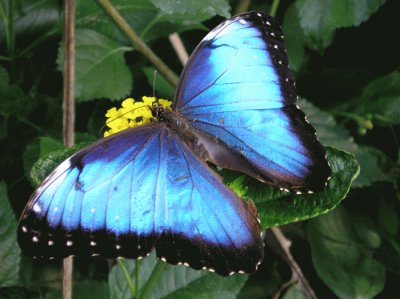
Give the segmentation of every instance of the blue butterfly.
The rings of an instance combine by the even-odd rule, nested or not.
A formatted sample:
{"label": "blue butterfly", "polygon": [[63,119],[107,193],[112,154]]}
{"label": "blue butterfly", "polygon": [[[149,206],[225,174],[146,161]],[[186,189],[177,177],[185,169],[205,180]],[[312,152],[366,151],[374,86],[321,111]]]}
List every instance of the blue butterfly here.
{"label": "blue butterfly", "polygon": [[159,121],[124,131],[99,141],[81,150],[59,165],[45,180],[31,197],[23,213],[18,228],[18,241],[23,250],[29,255],[41,258],[64,257],[70,255],[102,255],[110,257],[142,258],[155,248],[158,258],[173,264],[184,264],[196,269],[208,269],[224,275],[240,272],[253,273],[263,258],[263,243],[255,205],[250,201],[246,203],[222,183],[221,178],[210,169],[204,161],[209,161],[219,166],[241,172],[269,184],[298,193],[323,190],[331,173],[323,148],[316,138],[314,130],[296,104],[297,98],[293,73],[289,68],[280,27],[273,18],[256,12],[250,12],[229,19],[211,31],[200,43],[191,56],[182,73],[171,112],[156,104],[150,108]]}

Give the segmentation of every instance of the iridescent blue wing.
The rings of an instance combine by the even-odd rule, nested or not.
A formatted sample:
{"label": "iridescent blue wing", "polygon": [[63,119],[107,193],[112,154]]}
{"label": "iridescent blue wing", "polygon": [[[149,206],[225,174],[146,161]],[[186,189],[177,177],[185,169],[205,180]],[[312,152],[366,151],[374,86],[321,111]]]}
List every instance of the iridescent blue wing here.
{"label": "iridescent blue wing", "polygon": [[315,135],[315,131],[296,105],[297,96],[293,74],[289,68],[281,28],[274,19],[262,14],[253,12],[240,15],[228,20],[211,31],[196,48],[183,71],[174,102],[174,109],[187,118],[195,128],[211,136],[215,136],[217,141],[223,143],[229,151],[233,151],[245,159],[240,164],[234,159],[229,160],[213,153],[213,148],[208,148],[209,160],[218,165],[246,173],[261,180],[296,192],[315,191],[323,189],[330,174],[330,169],[325,156],[325,152]]}
{"label": "iridescent blue wing", "polygon": [[84,149],[60,164],[34,193],[23,213],[18,227],[18,242],[27,254],[41,258],[63,257],[70,255],[101,255],[109,257],[125,257],[138,258],[146,255],[155,247],[159,257],[173,264],[186,263],[196,269],[204,268],[213,269],[224,276],[237,271],[253,272],[263,256],[263,246],[254,206],[246,204],[230,190],[223,185],[219,177],[212,173],[165,124],[155,123],[115,134]]}

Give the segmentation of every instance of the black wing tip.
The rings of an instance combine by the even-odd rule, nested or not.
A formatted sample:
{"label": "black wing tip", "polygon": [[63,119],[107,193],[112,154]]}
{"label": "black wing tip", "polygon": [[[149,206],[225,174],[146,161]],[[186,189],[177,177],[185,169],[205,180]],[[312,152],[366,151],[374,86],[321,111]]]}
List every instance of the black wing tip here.
{"label": "black wing tip", "polygon": [[229,276],[237,273],[246,274],[250,274],[255,272],[262,261],[264,256],[264,248],[262,238],[256,238],[253,243],[244,246],[240,249],[222,245],[213,245],[201,239],[188,239],[179,234],[168,233],[162,235],[158,241],[156,247],[157,257],[163,261],[175,265],[181,265],[190,267],[196,270],[206,270],[210,272],[214,272],[222,276]]}
{"label": "black wing tip", "polygon": [[156,249],[158,258],[171,264],[188,266],[197,270],[207,270],[223,276],[228,276],[237,273],[244,273],[249,274],[256,271],[263,258],[263,244],[261,238],[255,238],[254,242],[239,249],[218,245],[209,244],[201,240],[189,239],[179,234],[165,233],[160,236],[152,235],[141,237],[131,233],[117,236],[105,230],[90,232],[79,229],[69,232],[59,227],[50,229],[45,218],[36,216],[32,211],[22,217],[18,226],[17,240],[25,255],[32,257],[38,260],[58,260],[72,255],[82,257],[99,256],[110,258],[119,258],[140,259],[149,255],[152,250]]}

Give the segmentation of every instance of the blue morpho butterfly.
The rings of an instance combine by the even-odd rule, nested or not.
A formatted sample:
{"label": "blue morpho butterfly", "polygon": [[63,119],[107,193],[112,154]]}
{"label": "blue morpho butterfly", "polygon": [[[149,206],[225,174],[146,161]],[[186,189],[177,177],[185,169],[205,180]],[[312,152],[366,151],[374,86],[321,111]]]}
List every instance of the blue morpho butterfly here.
{"label": "blue morpho butterfly", "polygon": [[184,264],[196,269],[208,269],[224,275],[240,272],[253,273],[263,258],[263,243],[256,210],[252,202],[246,203],[222,183],[221,179],[203,161],[209,161],[219,166],[241,172],[269,184],[298,193],[318,191],[324,188],[330,175],[330,170],[323,148],[316,138],[314,130],[296,104],[295,77],[289,68],[280,27],[274,19],[261,13],[249,12],[229,19],[211,31],[195,49],[182,73],[171,112],[156,104],[150,108],[159,121],[124,131],[99,141],[81,150],[59,165],[45,180],[32,196],[21,217],[18,229],[18,242],[27,254],[40,258],[64,257],[70,255],[100,255],[111,257],[139,258],[146,255],[155,248],[158,257],[172,264]]}

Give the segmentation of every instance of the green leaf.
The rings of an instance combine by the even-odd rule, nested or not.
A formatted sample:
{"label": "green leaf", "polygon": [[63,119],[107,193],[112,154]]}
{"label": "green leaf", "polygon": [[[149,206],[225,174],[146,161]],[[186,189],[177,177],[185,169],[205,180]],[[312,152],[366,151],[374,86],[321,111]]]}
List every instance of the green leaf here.
{"label": "green leaf", "polygon": [[[42,0],[38,1],[24,0],[13,0],[13,10],[15,23],[14,28],[18,46],[27,46],[31,43],[35,42],[39,37],[55,29],[56,25],[61,25],[61,15],[62,7],[59,2],[51,0]],[[4,44],[6,39],[5,34],[4,22],[0,22],[0,44]],[[2,1],[5,9],[8,10],[8,1]],[[60,30],[61,26],[59,26]]]}
{"label": "green leaf", "polygon": [[377,182],[384,182],[382,181],[393,182],[395,174],[391,174],[391,167],[392,163],[386,154],[376,148],[367,146],[358,146],[354,153],[360,165],[360,175],[354,183],[354,187],[360,188],[369,186]]}
{"label": "green leaf", "polygon": [[308,298],[305,293],[298,288],[294,285],[292,285],[285,293],[282,299],[306,299]]}
{"label": "green leaf", "polygon": [[378,216],[379,224],[380,231],[383,239],[383,246],[381,246],[380,251],[377,256],[381,262],[385,264],[386,270],[391,272],[397,275],[400,275],[400,252],[399,225],[399,216],[396,209],[396,206],[386,199],[381,199],[379,208],[379,212]]}
{"label": "green leaf", "polygon": [[[182,266],[175,266],[167,264],[161,273],[153,288],[149,298],[206,298],[235,298],[247,279],[247,276],[238,274],[228,277],[222,277],[216,274],[200,270],[194,270],[188,267]],[[115,264],[109,276],[109,281],[111,298],[132,298],[128,289],[126,280],[120,267]],[[140,289],[147,282],[150,275],[157,263],[162,263],[153,254],[148,257],[140,261],[139,280]],[[135,267],[135,261],[129,260],[125,261],[132,281],[134,279]]]}
{"label": "green leaf", "polygon": [[286,11],[282,27],[285,39],[285,47],[286,47],[289,60],[289,64],[292,69],[297,73],[305,63],[308,57],[305,54],[305,48],[306,42],[304,34],[302,29],[300,25],[300,21],[298,15],[297,9],[295,4],[292,4]]}
{"label": "green leaf", "polygon": [[339,297],[344,299],[349,298],[371,298],[380,293],[384,286],[385,280],[385,269],[382,264],[372,257],[376,248],[378,235],[372,227],[365,227],[365,223],[358,218],[348,214],[344,209],[339,208],[328,214],[310,221],[307,228],[311,246],[313,264],[319,276],[330,289]]}
{"label": "green leaf", "polygon": [[0,288],[0,298],[3,299],[11,299],[9,298],[16,299],[29,299],[42,298],[39,292],[33,292],[28,290],[28,289],[20,287],[8,287],[4,288]]}
{"label": "green leaf", "polygon": [[358,26],[369,18],[386,0],[327,0],[323,1],[317,0],[298,0],[296,3],[301,26],[308,39],[308,46],[313,49],[317,50],[321,52],[331,43],[336,29],[340,28]]}
{"label": "green leaf", "polygon": [[[182,32],[194,29],[205,29],[201,22],[213,16],[201,14],[193,15],[183,14],[177,14],[169,15],[159,9],[149,0],[114,0],[113,4],[128,23],[135,31],[139,35],[146,41],[151,41],[160,37],[164,37],[174,32]],[[90,1],[81,0],[77,2],[77,15],[76,20],[77,28],[92,29],[121,44],[126,45],[132,44],[99,5],[95,5]]]}
{"label": "green leaf", "polygon": [[[357,162],[353,155],[341,151],[330,147],[326,147],[328,158],[332,171],[331,179],[328,182],[327,188],[322,192],[311,194],[297,195],[284,192],[255,180],[247,177],[243,184],[249,188],[246,197],[252,199],[256,205],[259,215],[261,221],[261,225],[264,229],[311,218],[327,212],[335,208],[345,197],[348,192],[353,180],[356,178],[359,172],[359,167]],[[237,176],[236,172],[231,178],[227,173],[233,173],[224,170],[222,174],[228,184]]]}
{"label": "green leaf", "polygon": [[392,237],[396,236],[399,230],[399,217],[396,212],[395,206],[389,202],[383,199],[381,199],[379,209],[379,223],[382,230],[387,234]]}
{"label": "green leaf", "polygon": [[16,116],[23,114],[32,106],[28,102],[22,90],[19,86],[9,83],[9,77],[7,72],[4,68],[0,66],[0,115],[7,117],[11,115]]}
{"label": "green leaf", "polygon": [[1,181],[0,184],[0,287],[16,286],[20,282],[19,275],[21,254],[16,238],[17,223],[7,195],[7,190],[5,182]]}
{"label": "green leaf", "polygon": [[[109,299],[110,297],[108,283],[92,280],[78,281],[74,281],[73,286],[73,299],[85,299],[89,298],[104,299]],[[45,299],[57,299],[62,298],[62,290],[56,290],[45,295]]]}
{"label": "green leaf", "polygon": [[[49,137],[41,137],[26,146],[23,155],[23,161],[25,173],[28,174],[29,179],[32,179],[29,174],[31,171],[33,166],[39,158],[43,157],[53,152],[64,148],[63,144],[59,141]],[[36,186],[36,182],[30,181]]]}
{"label": "green leaf", "polygon": [[73,154],[89,144],[86,141],[85,143],[81,143],[73,146],[69,148],[64,148],[50,153],[38,159],[33,165],[30,173],[30,177],[35,187],[39,186],[42,181],[49,175],[51,171],[57,167],[60,163]]}
{"label": "green leaf", "polygon": [[157,72],[156,76],[154,71],[154,68],[150,67],[146,67],[142,69],[150,86],[154,86],[155,92],[156,90],[156,95],[158,98],[173,99],[175,92],[175,88],[163,77],[161,73]]}
{"label": "green leaf", "polygon": [[360,165],[360,174],[353,184],[353,187],[362,187],[369,186],[376,182],[388,181],[392,181],[392,176],[389,171],[393,162],[381,151],[375,148],[364,146],[360,146],[355,143],[354,139],[344,127],[338,125],[333,117],[326,112],[319,109],[304,99],[300,99],[298,103],[299,105],[306,114],[308,119],[316,130],[320,141],[325,145],[331,146],[353,153],[356,157]]}
{"label": "green leaf", "polygon": [[39,157],[43,157],[49,154],[54,151],[64,149],[64,148],[63,144],[59,141],[55,139],[48,137],[41,137],[39,138],[40,142],[40,153]]}
{"label": "green leaf", "polygon": [[357,105],[356,110],[359,114],[370,115],[373,117],[373,121],[381,125],[400,125],[400,70],[395,70],[395,71],[383,77],[377,79],[373,81],[364,88],[360,96],[356,98]]}
{"label": "green leaf", "polygon": [[[76,58],[75,62],[76,68],[75,95],[77,101],[87,101],[99,98],[119,99],[128,95],[132,88],[132,76],[128,67],[126,66],[124,58],[124,52],[131,50],[131,48],[123,47],[103,35],[88,29],[76,30],[75,40],[76,44]],[[63,45],[61,44],[57,61],[59,70],[63,70]]]}
{"label": "green leaf", "polygon": [[188,0],[184,1],[174,0],[151,0],[152,3],[166,14],[177,14],[193,16],[204,15],[204,18],[209,18],[214,16],[219,15],[229,18],[231,8],[228,1],[224,0],[208,0],[202,1]]}

